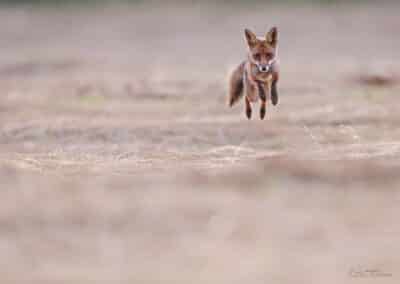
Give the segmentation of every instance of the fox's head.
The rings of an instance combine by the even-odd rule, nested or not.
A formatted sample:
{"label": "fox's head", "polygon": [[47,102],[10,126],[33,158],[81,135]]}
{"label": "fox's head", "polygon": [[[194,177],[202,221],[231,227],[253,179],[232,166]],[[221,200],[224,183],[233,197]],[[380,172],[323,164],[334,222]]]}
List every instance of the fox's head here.
{"label": "fox's head", "polygon": [[278,31],[276,27],[273,27],[265,36],[265,38],[260,38],[256,36],[253,32],[248,29],[245,29],[245,35],[249,49],[249,60],[257,66],[260,72],[268,72],[272,66],[275,61],[277,48],[278,38]]}

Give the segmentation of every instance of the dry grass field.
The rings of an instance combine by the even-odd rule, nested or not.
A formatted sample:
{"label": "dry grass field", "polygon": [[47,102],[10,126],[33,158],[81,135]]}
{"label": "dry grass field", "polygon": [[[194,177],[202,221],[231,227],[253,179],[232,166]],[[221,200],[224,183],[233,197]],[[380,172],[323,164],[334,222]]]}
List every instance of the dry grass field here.
{"label": "dry grass field", "polygon": [[[175,5],[115,5],[55,8],[20,6],[0,8],[0,283],[260,283],[399,283],[400,279],[400,190],[400,31],[399,4],[393,4],[317,5],[294,6],[260,4],[224,6],[215,4]],[[243,102],[229,110],[226,99],[226,74],[245,57],[244,26],[261,33],[274,24],[280,28],[280,56],[282,68],[279,106],[268,108],[266,121],[259,121],[256,107],[251,122],[245,118]]]}

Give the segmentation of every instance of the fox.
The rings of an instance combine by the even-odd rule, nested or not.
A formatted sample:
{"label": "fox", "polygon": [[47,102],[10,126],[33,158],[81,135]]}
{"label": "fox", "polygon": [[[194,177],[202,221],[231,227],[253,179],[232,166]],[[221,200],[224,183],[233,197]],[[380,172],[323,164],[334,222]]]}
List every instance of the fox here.
{"label": "fox", "polygon": [[252,116],[252,109],[251,104],[257,102],[259,97],[261,102],[260,111],[260,119],[264,120],[266,113],[267,100],[271,99],[272,103],[275,107],[278,103],[278,95],[279,65],[277,53],[278,39],[278,31],[277,27],[272,27],[264,37],[258,37],[250,30],[246,28],[244,32],[248,50],[247,57],[242,63],[233,70],[229,77],[229,106],[232,107],[245,95],[245,112],[248,119],[250,120]]}

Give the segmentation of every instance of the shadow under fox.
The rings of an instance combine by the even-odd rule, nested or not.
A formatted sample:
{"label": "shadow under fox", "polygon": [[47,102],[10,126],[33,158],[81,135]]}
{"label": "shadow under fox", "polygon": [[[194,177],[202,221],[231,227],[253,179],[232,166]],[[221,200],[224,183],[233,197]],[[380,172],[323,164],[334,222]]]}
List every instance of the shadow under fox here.
{"label": "shadow under fox", "polygon": [[278,31],[276,27],[273,27],[264,38],[257,37],[254,33],[247,29],[245,31],[246,40],[248,45],[248,58],[238,66],[232,73],[229,80],[229,105],[232,107],[245,94],[245,105],[247,118],[250,119],[252,115],[251,103],[256,103],[259,97],[261,101],[260,112],[260,118],[265,119],[267,99],[271,98],[272,104],[277,106],[278,100],[277,84],[279,79],[279,69],[277,55]]}

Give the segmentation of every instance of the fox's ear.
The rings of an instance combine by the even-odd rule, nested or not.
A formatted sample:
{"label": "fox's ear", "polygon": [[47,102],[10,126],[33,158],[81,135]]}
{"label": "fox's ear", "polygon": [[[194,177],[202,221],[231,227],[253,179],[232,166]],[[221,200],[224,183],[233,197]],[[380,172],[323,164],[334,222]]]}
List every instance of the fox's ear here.
{"label": "fox's ear", "polygon": [[250,47],[255,45],[257,41],[257,37],[256,36],[253,32],[248,29],[245,29],[245,34],[247,42]]}
{"label": "fox's ear", "polygon": [[267,32],[266,38],[267,42],[273,46],[274,48],[277,44],[278,40],[278,31],[277,27],[272,27],[268,33]]}

